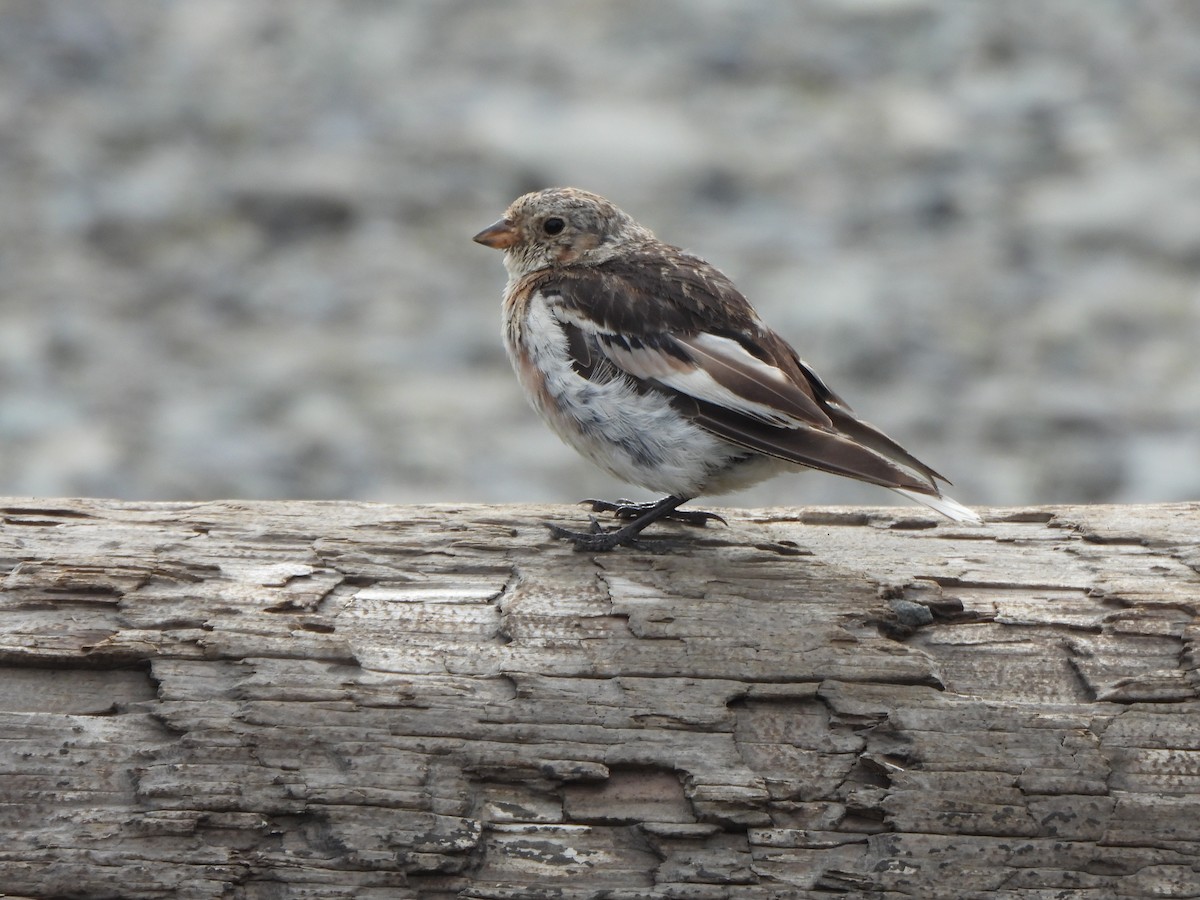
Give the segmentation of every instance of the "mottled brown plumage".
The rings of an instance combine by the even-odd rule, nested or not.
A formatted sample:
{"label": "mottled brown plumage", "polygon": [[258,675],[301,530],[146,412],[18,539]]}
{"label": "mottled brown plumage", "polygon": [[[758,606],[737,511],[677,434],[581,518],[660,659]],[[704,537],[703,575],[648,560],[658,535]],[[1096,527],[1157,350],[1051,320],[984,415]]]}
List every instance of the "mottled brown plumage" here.
{"label": "mottled brown plumage", "polygon": [[854,413],[759,316],[730,280],[706,261],[663,242],[603,198],[570,187],[528,194],[514,202],[501,220],[475,237],[478,242],[504,250],[509,279],[505,297],[506,344],[519,378],[536,409],[568,443],[618,477],[671,495],[657,504],[620,508],[635,521],[614,531],[578,534],[550,526],[581,549],[607,549],[632,539],[645,526],[696,495],[733,489],[767,477],[786,464],[816,469],[892,488],[959,521],[979,521],[974,514],[941,493],[937,481],[946,479]]}

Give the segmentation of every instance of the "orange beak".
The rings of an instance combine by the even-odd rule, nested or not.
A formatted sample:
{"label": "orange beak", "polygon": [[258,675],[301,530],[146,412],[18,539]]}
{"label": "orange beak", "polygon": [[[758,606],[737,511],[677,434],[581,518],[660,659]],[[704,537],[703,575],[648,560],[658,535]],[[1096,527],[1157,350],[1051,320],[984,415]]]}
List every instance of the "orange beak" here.
{"label": "orange beak", "polygon": [[472,238],[476,242],[495,249],[506,250],[515,244],[518,236],[517,231],[512,222],[506,218],[502,218],[477,234]]}

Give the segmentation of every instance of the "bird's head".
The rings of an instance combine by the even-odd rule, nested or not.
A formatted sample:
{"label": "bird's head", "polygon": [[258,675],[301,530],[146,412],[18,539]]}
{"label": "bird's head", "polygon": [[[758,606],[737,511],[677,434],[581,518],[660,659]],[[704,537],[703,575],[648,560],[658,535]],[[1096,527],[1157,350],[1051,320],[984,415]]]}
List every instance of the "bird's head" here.
{"label": "bird's head", "polygon": [[512,277],[518,277],[543,269],[572,265],[596,265],[610,258],[622,248],[653,238],[652,234],[603,197],[574,188],[553,188],[523,195],[511,204],[501,219],[474,236],[473,241],[505,252],[505,265]]}

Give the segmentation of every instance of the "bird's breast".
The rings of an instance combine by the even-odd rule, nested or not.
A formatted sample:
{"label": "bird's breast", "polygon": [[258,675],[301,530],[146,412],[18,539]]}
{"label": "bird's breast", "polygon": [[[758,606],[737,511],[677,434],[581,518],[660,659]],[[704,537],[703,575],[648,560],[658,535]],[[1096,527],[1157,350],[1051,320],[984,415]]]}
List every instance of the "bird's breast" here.
{"label": "bird's breast", "polygon": [[661,492],[685,496],[699,495],[715,473],[726,469],[732,460],[746,454],[696,425],[671,404],[671,395],[650,383],[635,379],[611,365],[594,366],[584,375],[572,357],[564,322],[558,316],[553,297],[534,291],[506,302],[505,327],[506,345],[513,367],[529,401],[553,430],[569,445],[617,478]]}

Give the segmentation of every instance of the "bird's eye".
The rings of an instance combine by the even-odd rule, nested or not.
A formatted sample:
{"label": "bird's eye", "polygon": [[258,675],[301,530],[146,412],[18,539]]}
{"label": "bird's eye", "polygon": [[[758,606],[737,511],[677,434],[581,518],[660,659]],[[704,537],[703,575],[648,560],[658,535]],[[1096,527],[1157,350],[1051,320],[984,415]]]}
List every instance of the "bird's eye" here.
{"label": "bird's eye", "polygon": [[565,227],[565,223],[563,219],[558,217],[549,217],[543,223],[543,229],[545,233],[552,236],[561,233]]}

